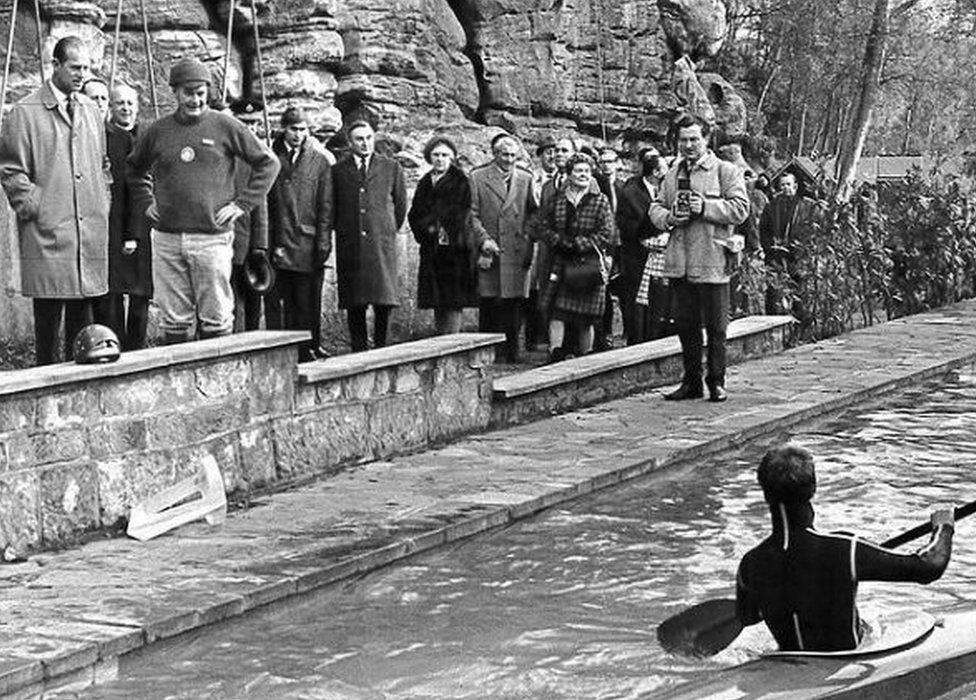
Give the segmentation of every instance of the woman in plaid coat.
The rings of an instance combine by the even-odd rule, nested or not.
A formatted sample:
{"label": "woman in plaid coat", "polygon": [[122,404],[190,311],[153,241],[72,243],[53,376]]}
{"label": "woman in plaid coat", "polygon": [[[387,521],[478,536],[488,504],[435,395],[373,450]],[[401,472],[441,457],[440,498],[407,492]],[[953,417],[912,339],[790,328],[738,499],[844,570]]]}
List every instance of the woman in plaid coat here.
{"label": "woman in plaid coat", "polygon": [[[550,210],[544,213],[546,243],[550,244],[553,254],[549,275],[539,299],[540,308],[549,318],[550,357],[553,362],[565,359],[564,341],[566,324],[571,322],[579,331],[577,346],[583,355],[592,349],[595,323],[601,319],[604,309],[607,273],[611,263],[609,252],[615,236],[613,213],[609,201],[600,191],[593,176],[594,162],[587,154],[575,154],[567,164],[568,181],[566,189],[553,199]],[[594,266],[603,273],[593,275],[591,284],[567,283],[567,277],[573,275],[571,268],[581,265],[592,270]]]}

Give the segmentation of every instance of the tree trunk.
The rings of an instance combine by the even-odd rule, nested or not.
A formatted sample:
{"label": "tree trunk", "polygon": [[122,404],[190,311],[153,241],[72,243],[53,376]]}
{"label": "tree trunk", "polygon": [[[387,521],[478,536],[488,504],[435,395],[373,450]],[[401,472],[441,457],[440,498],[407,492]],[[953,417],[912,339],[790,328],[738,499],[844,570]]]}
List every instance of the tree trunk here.
{"label": "tree trunk", "polygon": [[874,105],[876,101],[883,58],[888,38],[889,16],[889,0],[875,0],[871,24],[865,47],[858,98],[855,107],[851,112],[850,120],[838,155],[835,174],[837,185],[835,197],[838,201],[848,201],[852,194],[857,164],[862,152],[867,135]]}

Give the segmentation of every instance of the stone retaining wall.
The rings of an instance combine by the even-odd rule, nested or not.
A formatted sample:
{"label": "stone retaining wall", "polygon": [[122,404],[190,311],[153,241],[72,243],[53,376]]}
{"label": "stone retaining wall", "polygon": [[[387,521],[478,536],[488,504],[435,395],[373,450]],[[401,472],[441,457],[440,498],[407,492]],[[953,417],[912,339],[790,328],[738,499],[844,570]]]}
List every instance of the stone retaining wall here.
{"label": "stone retaining wall", "polygon": [[297,366],[297,346],[308,334],[264,331],[125,354],[116,364],[91,366],[65,364],[15,371],[0,376],[0,547],[10,544],[18,548],[59,545],[86,531],[119,523],[135,501],[196,473],[201,460],[209,454],[218,461],[229,494],[335,470],[341,464],[378,458],[414,449],[487,426],[490,414],[492,347],[502,336],[473,334],[402,344],[396,352],[384,350]]}

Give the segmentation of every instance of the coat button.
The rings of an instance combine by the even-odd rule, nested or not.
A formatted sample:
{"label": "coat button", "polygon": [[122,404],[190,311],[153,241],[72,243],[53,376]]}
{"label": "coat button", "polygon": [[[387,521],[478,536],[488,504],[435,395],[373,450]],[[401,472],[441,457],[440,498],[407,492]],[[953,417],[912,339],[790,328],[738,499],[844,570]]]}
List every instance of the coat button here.
{"label": "coat button", "polygon": [[82,178],[82,174],[80,173],[78,173],[74,176],[77,178],[75,179],[80,181]]}

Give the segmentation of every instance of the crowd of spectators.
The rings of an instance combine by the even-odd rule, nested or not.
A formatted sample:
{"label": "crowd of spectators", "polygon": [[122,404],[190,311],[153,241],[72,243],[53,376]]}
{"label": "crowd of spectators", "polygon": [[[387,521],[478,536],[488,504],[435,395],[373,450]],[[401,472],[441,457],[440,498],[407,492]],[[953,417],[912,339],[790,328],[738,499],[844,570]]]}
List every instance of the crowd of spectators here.
{"label": "crowd of spectators", "polygon": [[[551,362],[612,347],[615,308],[619,308],[625,342],[633,345],[677,332],[685,352],[685,378],[671,399],[702,397],[702,327],[709,337],[706,382],[712,400],[724,400],[724,335],[730,313],[730,287],[743,251],[789,271],[791,235],[808,206],[790,173],[779,178],[776,194],[740,158],[710,148],[709,125],[688,115],[676,124],[675,156],[650,146],[638,150],[632,175],[623,179],[620,153],[566,136],[542,138],[531,153],[516,135],[502,131],[491,140],[491,160],[466,172],[458,164],[458,147],[445,135],[434,136],[423,150],[429,167],[410,202],[400,162],[377,152],[375,126],[366,120],[353,121],[324,147],[314,136],[308,116],[294,105],[283,112],[270,147],[262,139],[261,105],[244,103],[231,110],[216,102],[209,68],[194,58],[180,59],[168,71],[177,109],[154,122],[139,124],[139,96],[132,86],[91,76],[89,50],[78,37],[66,37],[55,46],[51,79],[12,108],[0,140],[0,179],[18,219],[23,293],[33,299],[38,364],[55,362],[58,344],[92,321],[111,326],[127,350],[145,347],[150,299],[158,308],[162,343],[176,343],[261,327],[311,331],[300,359],[323,357],[320,323],[324,268],[335,259],[338,307],[345,310],[352,351],[387,345],[391,317],[400,300],[397,234],[406,221],[420,250],[416,306],[433,311],[437,333],[459,332],[464,308],[478,308],[479,330],[506,334],[502,358],[514,364],[525,350],[547,350]],[[772,293],[765,303],[769,312],[783,312]]]}

